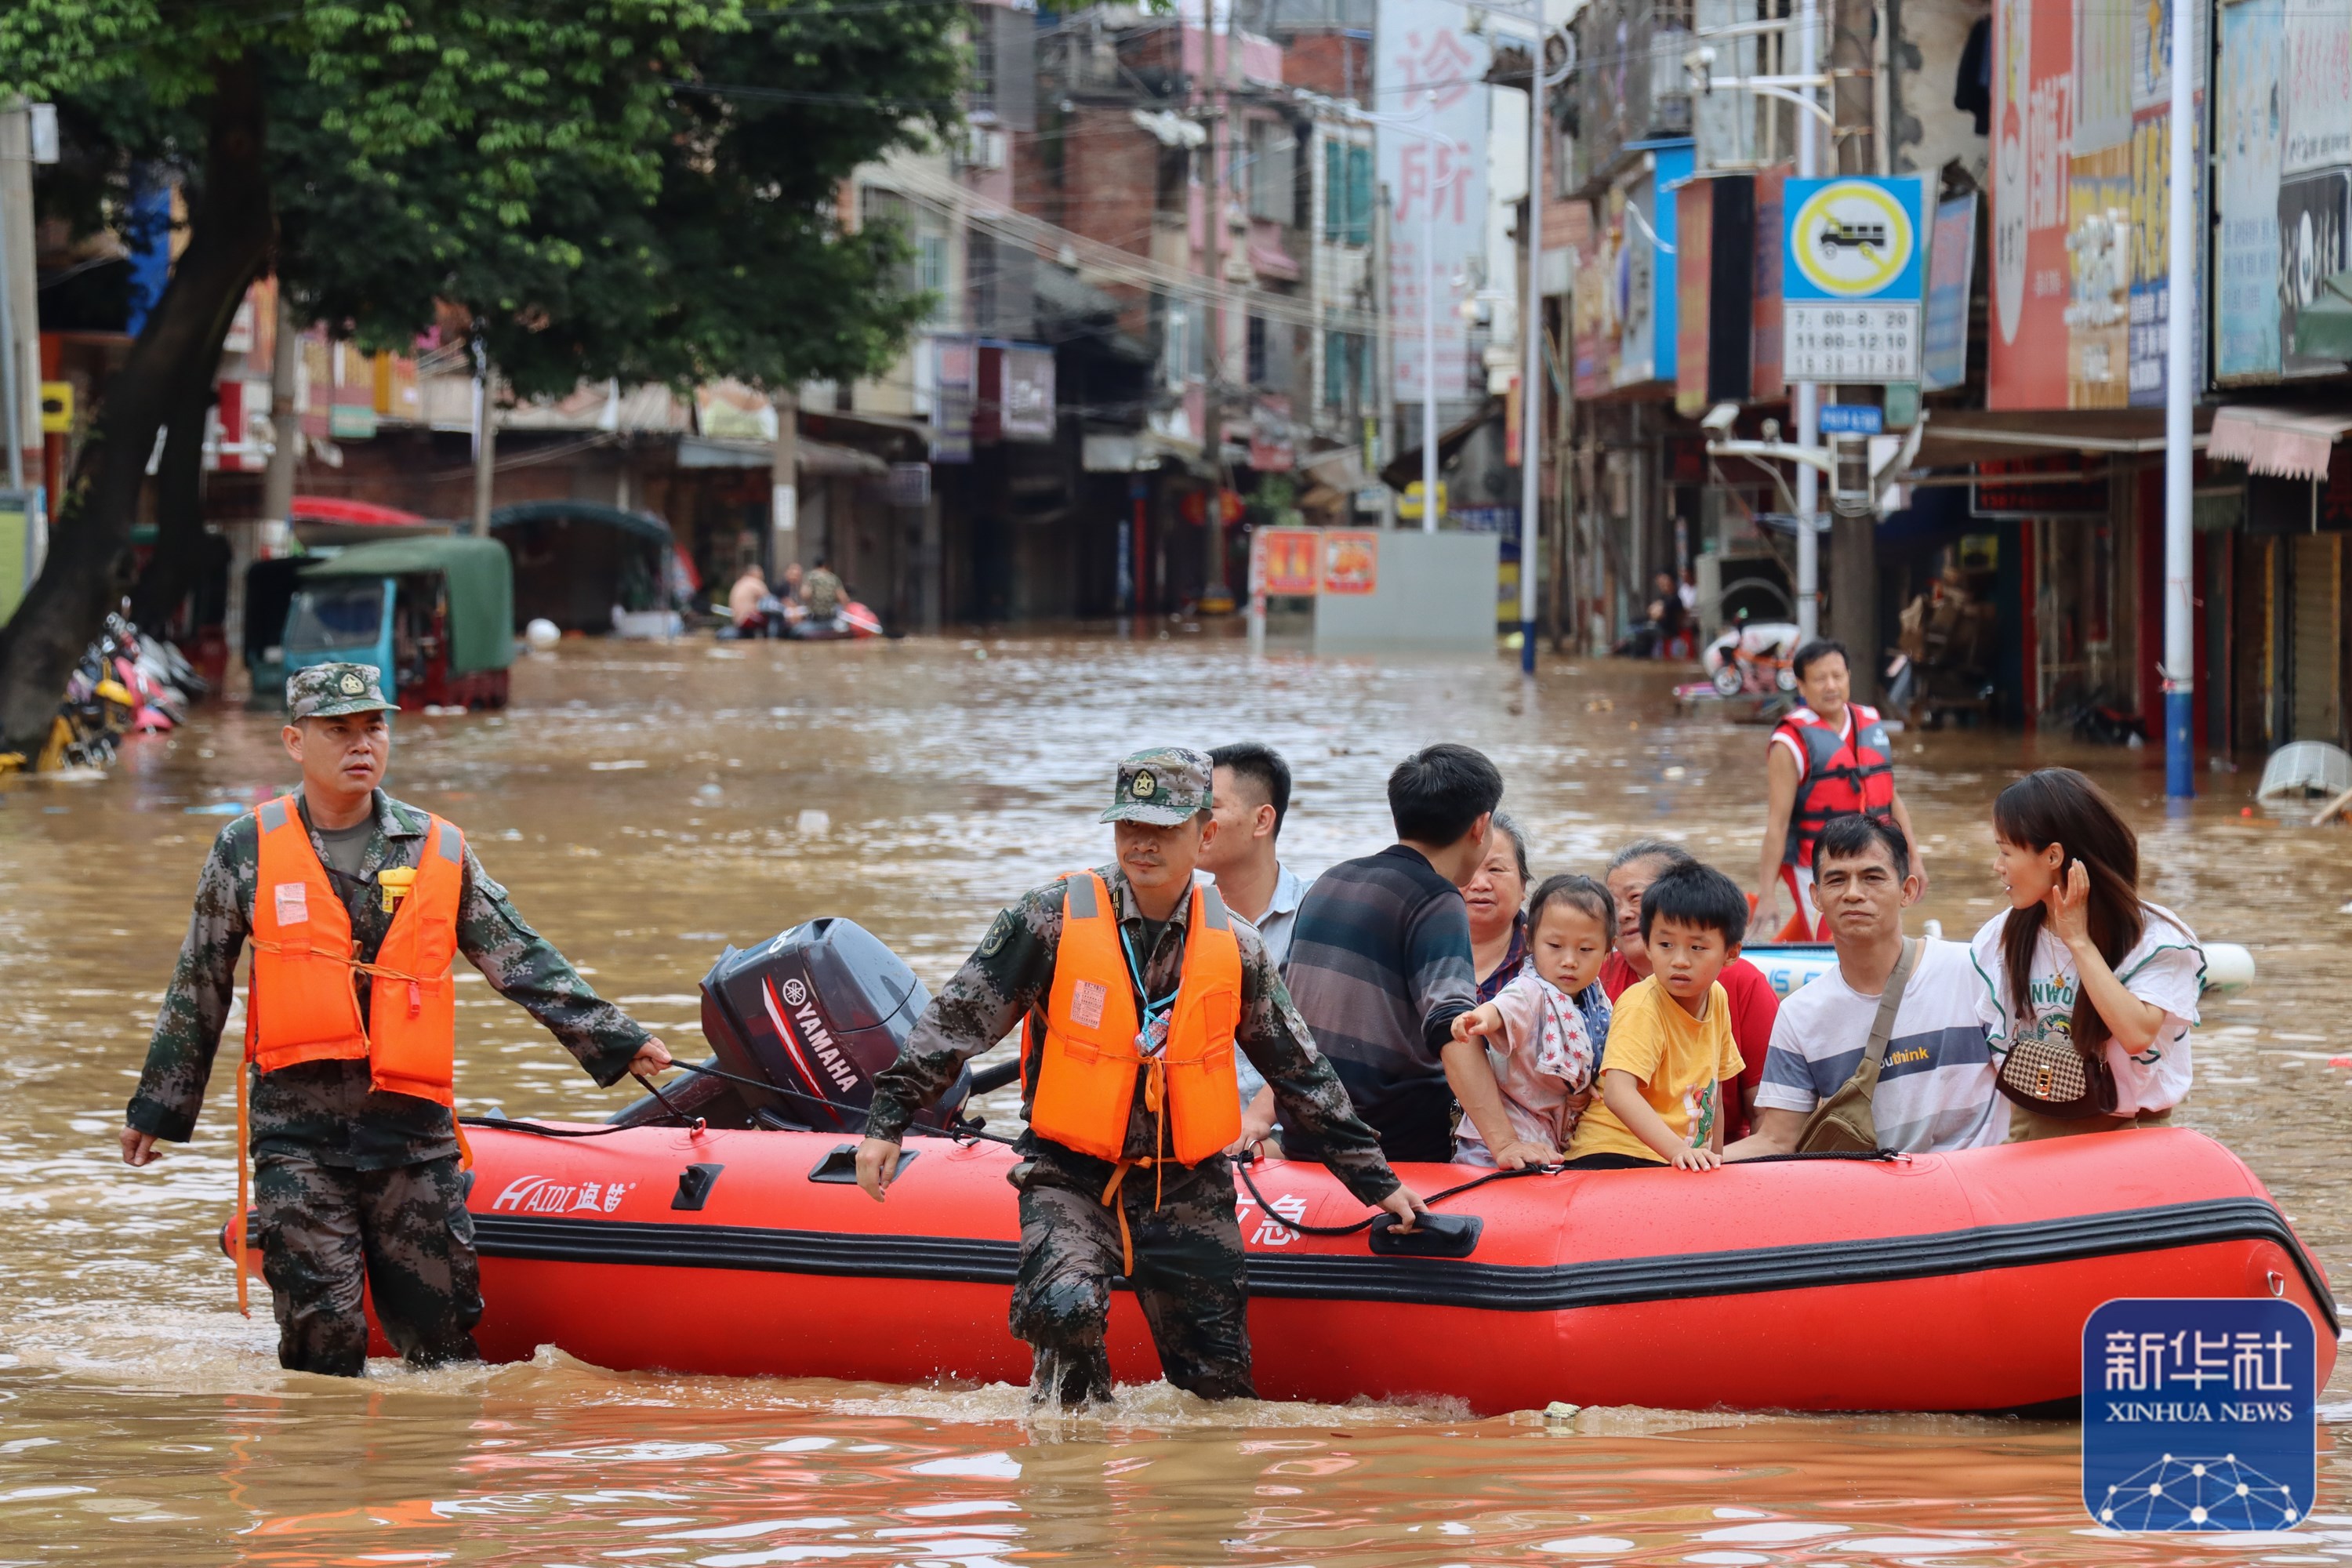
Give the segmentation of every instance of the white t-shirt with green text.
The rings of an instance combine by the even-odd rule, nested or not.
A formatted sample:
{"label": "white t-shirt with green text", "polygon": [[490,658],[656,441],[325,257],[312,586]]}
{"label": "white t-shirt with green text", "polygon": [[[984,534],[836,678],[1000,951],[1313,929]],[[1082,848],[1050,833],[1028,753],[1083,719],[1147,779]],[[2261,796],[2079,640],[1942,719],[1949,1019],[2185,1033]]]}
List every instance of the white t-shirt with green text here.
{"label": "white t-shirt with green text", "polygon": [[[2205,963],[2196,937],[2177,916],[2158,905],[2143,904],[2145,923],[2141,938],[2115,967],[2116,977],[2133,995],[2165,1011],[2165,1018],[2147,1049],[2133,1053],[2111,1037],[2105,1058],[2116,1082],[2118,1116],[2168,1110],[2184,1099],[2191,1085],[2190,1030],[2197,1022]],[[2019,1039],[2070,1038],[2079,981],[2073,955],[2044,922],[2037,936],[2030,978],[2031,1018],[2017,1017],[2000,950],[2007,911],[1987,921],[1971,942],[1971,956],[1983,987],[1977,1005],[1996,1056]]]}

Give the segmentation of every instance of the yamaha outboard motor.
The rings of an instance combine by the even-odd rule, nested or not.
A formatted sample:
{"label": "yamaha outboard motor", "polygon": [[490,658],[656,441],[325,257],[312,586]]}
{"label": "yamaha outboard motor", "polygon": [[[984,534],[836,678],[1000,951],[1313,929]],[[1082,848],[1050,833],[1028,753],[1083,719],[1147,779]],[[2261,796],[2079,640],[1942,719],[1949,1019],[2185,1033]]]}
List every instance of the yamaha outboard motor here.
{"label": "yamaha outboard motor", "polygon": [[[750,950],[726,949],[701,983],[703,1032],[716,1051],[718,1067],[729,1073],[774,1085],[772,1092],[734,1086],[757,1124],[862,1134],[877,1074],[892,1063],[929,999],[927,990],[908,965],[876,937],[850,920],[828,917],[806,922]],[[918,1119],[918,1125],[943,1129],[952,1122],[970,1091],[967,1073]]]}

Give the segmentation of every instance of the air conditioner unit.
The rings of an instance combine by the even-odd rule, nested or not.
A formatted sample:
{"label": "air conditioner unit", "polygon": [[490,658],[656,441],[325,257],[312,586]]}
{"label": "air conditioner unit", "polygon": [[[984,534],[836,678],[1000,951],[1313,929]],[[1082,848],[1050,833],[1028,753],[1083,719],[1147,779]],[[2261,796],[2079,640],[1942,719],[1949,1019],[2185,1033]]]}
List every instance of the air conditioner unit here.
{"label": "air conditioner unit", "polygon": [[1005,166],[1006,137],[1003,131],[981,125],[967,126],[963,145],[960,152],[960,161],[965,167],[987,171],[999,170]]}

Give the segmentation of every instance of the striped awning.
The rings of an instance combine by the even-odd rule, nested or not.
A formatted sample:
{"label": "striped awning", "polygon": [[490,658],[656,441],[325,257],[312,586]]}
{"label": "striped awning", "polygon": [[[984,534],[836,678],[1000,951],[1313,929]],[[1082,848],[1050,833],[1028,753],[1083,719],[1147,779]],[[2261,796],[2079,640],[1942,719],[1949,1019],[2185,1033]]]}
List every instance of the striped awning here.
{"label": "striped awning", "polygon": [[2245,463],[2252,474],[2315,480],[2326,477],[2332,447],[2352,426],[2352,414],[2321,413],[2254,405],[2227,405],[2215,411],[2206,452],[2209,458]]}

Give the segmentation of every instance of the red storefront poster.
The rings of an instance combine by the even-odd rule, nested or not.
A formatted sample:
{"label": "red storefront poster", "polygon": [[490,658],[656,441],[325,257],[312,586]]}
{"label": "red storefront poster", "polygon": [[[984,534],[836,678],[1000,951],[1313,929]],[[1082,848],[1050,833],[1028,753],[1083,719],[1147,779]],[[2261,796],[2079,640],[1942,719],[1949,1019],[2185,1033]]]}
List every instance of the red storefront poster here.
{"label": "red storefront poster", "polygon": [[1379,533],[1368,531],[1325,531],[1321,593],[1335,595],[1370,595],[1376,591],[1378,573]]}

